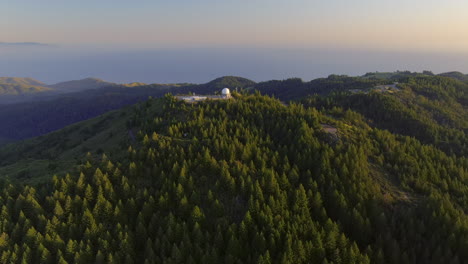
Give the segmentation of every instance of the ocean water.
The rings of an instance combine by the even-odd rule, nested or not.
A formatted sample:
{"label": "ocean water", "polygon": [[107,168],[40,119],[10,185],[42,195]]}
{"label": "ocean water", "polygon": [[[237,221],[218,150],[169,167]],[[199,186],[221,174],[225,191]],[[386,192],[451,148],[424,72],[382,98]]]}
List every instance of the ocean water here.
{"label": "ocean water", "polygon": [[430,70],[436,73],[451,71],[459,71],[468,73],[468,54],[441,52],[417,52],[364,50],[312,48],[293,49],[269,48],[241,48],[237,47],[211,48],[158,48],[134,49],[114,48],[102,46],[97,48],[46,46],[35,47],[24,46],[20,47],[0,47],[0,76],[31,77],[50,84],[62,81],[80,79],[88,77],[95,77],[114,82],[177,83],[184,82],[203,83],[218,77],[228,75],[240,76],[257,81],[298,77],[307,81],[319,77],[325,77],[331,74],[361,75],[367,72],[406,70],[415,71]]}

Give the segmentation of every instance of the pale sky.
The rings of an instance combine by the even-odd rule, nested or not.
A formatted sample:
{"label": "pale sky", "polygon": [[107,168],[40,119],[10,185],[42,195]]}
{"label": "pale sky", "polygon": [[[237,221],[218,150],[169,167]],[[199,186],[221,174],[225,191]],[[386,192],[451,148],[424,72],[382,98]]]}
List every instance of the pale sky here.
{"label": "pale sky", "polygon": [[[431,70],[437,73],[451,71],[468,72],[468,0],[0,0],[0,74],[6,76],[31,77],[50,83],[88,77],[96,77],[115,82],[205,82],[224,75],[243,76],[257,81],[298,77],[308,80],[333,74],[359,75],[373,71],[409,70],[414,71]],[[11,43],[35,42],[52,45],[22,45]]]}
{"label": "pale sky", "polygon": [[337,48],[356,48],[382,50],[407,50],[468,52],[468,1],[462,0],[282,0],[79,0],[2,0],[0,4],[0,42],[37,42],[61,45],[110,45],[133,47],[203,47],[234,46],[288,48],[330,47]]}

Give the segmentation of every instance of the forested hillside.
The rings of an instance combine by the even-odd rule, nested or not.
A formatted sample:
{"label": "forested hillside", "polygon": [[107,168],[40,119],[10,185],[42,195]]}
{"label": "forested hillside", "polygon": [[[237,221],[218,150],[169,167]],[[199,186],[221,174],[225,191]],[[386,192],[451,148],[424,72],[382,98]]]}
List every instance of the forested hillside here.
{"label": "forested hillside", "polygon": [[286,106],[278,100],[256,94],[235,94],[232,100],[185,104],[168,95],[162,99],[153,99],[114,114],[124,113],[125,129],[136,132],[123,148],[122,156],[94,151],[82,157],[82,165],[65,175],[61,174],[36,185],[22,185],[4,180],[1,184],[0,262],[5,263],[464,263],[468,256],[468,218],[464,210],[468,205],[468,161],[465,155],[448,155],[434,144],[424,144],[416,138],[396,134],[377,128],[359,113],[338,106],[317,108],[295,103]]}
{"label": "forested hillside", "polygon": [[382,84],[389,84],[393,82],[388,79],[383,79],[356,77],[352,77],[344,75],[331,75],[326,78],[321,78],[315,79],[309,82],[305,82],[298,78],[293,78],[281,81],[276,80],[258,83],[254,88],[263,94],[267,94],[281,99],[286,101],[293,100],[298,100],[306,96],[315,94],[324,95],[334,92],[343,91],[348,91],[354,89],[362,90],[363,89],[367,89]]}
{"label": "forested hillside", "polygon": [[445,73],[439,74],[439,76],[449,77],[455,79],[465,82],[468,82],[468,75],[458,72],[449,72]]}
{"label": "forested hillside", "polygon": [[418,77],[410,77],[400,81],[398,91],[385,92],[379,91],[364,92],[351,94],[347,93],[334,93],[326,97],[314,96],[302,101],[306,105],[320,108],[333,109],[333,107],[341,107],[359,112],[367,118],[377,127],[391,131],[391,132],[414,137],[426,144],[431,144],[443,150],[447,153],[464,156],[468,155],[468,84],[450,78],[429,76],[420,76]]}
{"label": "forested hillside", "polygon": [[292,78],[284,80],[275,80],[257,83],[253,88],[264,94],[270,95],[285,101],[294,100],[299,100],[307,96],[315,95],[319,95],[323,96],[328,95],[333,92],[339,92],[360,91],[365,92],[382,85],[392,85],[398,83],[406,83],[410,80],[421,78],[440,80],[445,80],[451,85],[449,80],[457,80],[468,84],[468,75],[458,72],[450,72],[437,75],[445,78],[437,78],[435,74],[429,71],[423,71],[422,73],[406,71],[397,71],[395,72],[371,72],[361,76],[352,77],[345,75],[331,75],[326,78],[319,78],[306,82],[299,78]]}

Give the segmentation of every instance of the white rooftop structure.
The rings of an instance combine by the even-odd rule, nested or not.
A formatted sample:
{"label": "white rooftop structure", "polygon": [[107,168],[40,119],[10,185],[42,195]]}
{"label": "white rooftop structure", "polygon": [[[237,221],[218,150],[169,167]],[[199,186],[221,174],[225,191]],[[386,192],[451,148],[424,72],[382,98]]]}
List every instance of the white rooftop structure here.
{"label": "white rooftop structure", "polygon": [[222,96],[225,98],[229,98],[231,97],[230,90],[227,88],[223,88],[221,92]]}
{"label": "white rooftop structure", "polygon": [[229,99],[231,98],[231,94],[229,89],[228,88],[224,88],[221,92],[221,95],[203,95],[203,96],[192,94],[194,95],[184,95],[174,96],[177,98],[186,102],[195,103],[193,102],[203,101],[208,99],[215,100],[220,100]]}
{"label": "white rooftop structure", "polygon": [[193,95],[195,96],[177,96],[177,98],[178,98],[185,101],[202,101],[207,99],[207,97],[205,96],[197,96]]}

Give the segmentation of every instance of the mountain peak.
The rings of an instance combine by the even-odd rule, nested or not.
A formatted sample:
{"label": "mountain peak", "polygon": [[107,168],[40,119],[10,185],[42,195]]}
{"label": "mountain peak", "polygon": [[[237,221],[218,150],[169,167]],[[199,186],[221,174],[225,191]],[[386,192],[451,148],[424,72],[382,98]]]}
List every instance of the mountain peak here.
{"label": "mountain peak", "polygon": [[103,82],[107,82],[103,80],[95,77],[88,77],[81,80],[82,81],[88,81]]}
{"label": "mountain peak", "polygon": [[224,76],[217,78],[207,83],[208,85],[218,89],[221,88],[228,87],[233,88],[237,87],[242,88],[251,86],[255,85],[255,82],[251,80],[242,77],[232,76]]}

